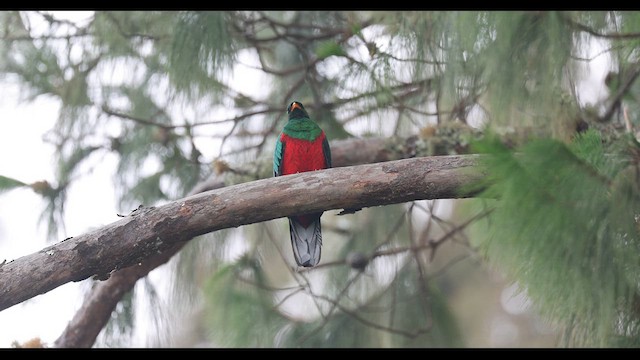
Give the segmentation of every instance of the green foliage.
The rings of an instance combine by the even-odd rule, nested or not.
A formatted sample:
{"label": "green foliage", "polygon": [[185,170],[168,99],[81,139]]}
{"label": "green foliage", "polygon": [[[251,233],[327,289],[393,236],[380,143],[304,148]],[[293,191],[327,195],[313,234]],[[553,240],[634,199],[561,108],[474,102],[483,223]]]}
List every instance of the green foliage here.
{"label": "green foliage", "polygon": [[417,347],[464,347],[464,341],[460,333],[460,326],[464,326],[453,314],[447,298],[443,293],[436,281],[430,281],[426,284],[421,284],[422,279],[416,276],[417,271],[403,271],[398,277],[394,285],[395,294],[389,295],[401,299],[410,299],[407,303],[396,307],[396,318],[395,325],[404,329],[429,330],[413,338],[397,336],[397,346],[410,348]]}
{"label": "green foliage", "polygon": [[476,226],[476,239],[490,260],[509,273],[542,311],[570,327],[570,344],[593,346],[610,346],[624,342],[631,344],[638,340],[637,323],[640,319],[637,310],[639,267],[637,259],[640,243],[636,218],[640,211],[640,193],[634,178],[630,178],[628,172],[637,170],[637,163],[630,155],[639,148],[628,148],[623,152],[605,154],[598,133],[591,131],[576,138],[571,147],[554,140],[543,139],[533,141],[512,152],[500,144],[489,140],[483,144],[482,150],[487,153],[486,166],[490,185],[483,195],[499,199],[492,205],[496,208],[487,219]]}
{"label": "green foliage", "polygon": [[343,56],[347,54],[340,45],[334,41],[327,41],[319,44],[316,50],[316,56],[320,59],[324,59],[331,56]]}
{"label": "green foliage", "polygon": [[[490,90],[493,108],[517,109],[535,111],[558,100],[557,94],[549,89],[560,88],[563,69],[570,54],[573,31],[565,25],[562,17],[556,12],[524,12],[520,13],[504,12],[491,12],[488,20],[495,32],[495,37],[483,54],[488,73]],[[544,123],[550,123],[552,113],[539,113],[534,115]],[[509,115],[509,112],[496,112],[496,120],[510,121],[509,117],[518,115]],[[500,118],[500,114],[507,115],[507,118]],[[533,117],[534,124],[540,124]],[[521,119],[518,124],[523,125]],[[510,66],[504,65],[510,62]]]}
{"label": "green foliage", "polygon": [[4,193],[5,192],[16,188],[21,187],[27,186],[27,184],[15,179],[0,175],[0,193]]}
{"label": "green foliage", "polygon": [[168,198],[161,190],[160,181],[163,175],[163,172],[157,172],[149,176],[141,178],[135,186],[131,188],[126,197],[138,201],[142,204],[147,204],[152,203],[158,199]]}
{"label": "green foliage", "polygon": [[97,347],[101,347],[101,345],[111,347],[127,347],[131,346],[131,339],[135,316],[136,309],[135,304],[135,291],[132,291],[125,294],[112,313],[109,321],[100,335],[97,340]]}
{"label": "green foliage", "polygon": [[247,257],[243,257],[238,262],[220,269],[208,282],[205,288],[207,299],[206,309],[207,319],[210,325],[210,335],[214,345],[222,347],[269,347],[273,346],[278,327],[282,325],[283,319],[273,308],[269,297],[264,295],[264,288],[267,284],[263,271],[258,263]]}
{"label": "green foliage", "polygon": [[72,179],[73,175],[77,173],[79,164],[88,158],[92,153],[101,148],[96,146],[90,147],[73,149],[70,155],[63,160],[61,159],[58,166],[58,178],[62,180],[63,183],[69,183]]}
{"label": "green foliage", "polygon": [[229,15],[224,12],[214,11],[204,11],[202,12],[181,12],[176,15],[177,23],[175,29],[175,34],[172,39],[168,70],[171,79],[180,90],[198,90],[206,94],[211,92],[211,86],[216,86],[217,82],[210,80],[219,78],[219,70],[230,65],[235,58],[236,45],[232,36],[227,28],[229,23],[225,18]]}
{"label": "green foliage", "polygon": [[[435,283],[430,282],[423,287],[416,284],[422,280],[414,278],[415,272],[401,272],[391,284],[386,284],[372,292],[366,288],[375,285],[359,275],[354,275],[361,280],[369,282],[368,287],[356,286],[348,293],[354,293],[338,300],[331,300],[337,294],[316,295],[316,301],[325,302],[333,313],[329,322],[327,317],[319,316],[312,319],[297,319],[280,311],[270,292],[273,287],[268,280],[262,264],[258,264],[246,255],[237,261],[219,269],[208,281],[205,292],[207,297],[206,310],[212,344],[223,347],[326,347],[328,343],[333,347],[446,347],[461,346],[461,338],[454,319]],[[353,273],[339,282],[343,285],[351,283]],[[354,304],[355,299],[371,297],[360,306]],[[295,290],[290,287],[281,290]]]}

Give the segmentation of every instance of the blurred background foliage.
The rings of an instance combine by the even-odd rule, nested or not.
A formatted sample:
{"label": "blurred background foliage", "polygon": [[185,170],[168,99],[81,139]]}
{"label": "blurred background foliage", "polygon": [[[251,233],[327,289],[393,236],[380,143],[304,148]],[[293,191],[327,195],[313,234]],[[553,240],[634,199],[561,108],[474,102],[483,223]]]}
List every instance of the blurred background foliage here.
{"label": "blurred background foliage", "polygon": [[640,333],[640,249],[638,241],[638,122],[640,13],[616,11],[403,12],[387,11],[97,11],[83,21],[71,21],[46,11],[0,12],[0,73],[3,81],[20,84],[24,103],[43,96],[61,102],[57,123],[44,139],[55,146],[56,178],[31,184],[0,176],[0,191],[28,186],[44,197],[43,217],[52,240],[64,237],[65,190],[108,158],[118,160],[112,177],[122,214],[142,204],[152,205],[185,196],[200,180],[232,172],[239,182],[268,176],[255,160],[271,158],[276,137],[286,121],[285,107],[293,100],[301,101],[332,140],[391,136],[418,137],[430,155],[482,152],[489,177],[483,199],[421,201],[367,209],[342,217],[328,211],[323,218],[324,241],[322,266],[301,272],[293,269],[287,224],[281,219],[208,234],[191,242],[163,269],[163,286],[144,279],[118,306],[95,346],[129,346],[140,319],[152,319],[145,346],[284,347],[474,347],[637,346]]}

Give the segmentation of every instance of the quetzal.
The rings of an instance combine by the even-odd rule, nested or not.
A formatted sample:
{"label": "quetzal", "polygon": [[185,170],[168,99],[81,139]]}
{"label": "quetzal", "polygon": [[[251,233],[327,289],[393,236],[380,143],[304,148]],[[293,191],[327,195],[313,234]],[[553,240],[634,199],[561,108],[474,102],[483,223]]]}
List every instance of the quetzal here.
{"label": "quetzal", "polygon": [[[276,142],[273,164],[274,176],[278,176],[331,168],[331,153],[327,138],[323,130],[313,121],[309,117],[302,103],[294,101],[287,107],[288,121]],[[294,256],[298,266],[311,267],[316,265],[320,262],[322,238],[320,218],[323,212],[289,217],[290,234]]]}

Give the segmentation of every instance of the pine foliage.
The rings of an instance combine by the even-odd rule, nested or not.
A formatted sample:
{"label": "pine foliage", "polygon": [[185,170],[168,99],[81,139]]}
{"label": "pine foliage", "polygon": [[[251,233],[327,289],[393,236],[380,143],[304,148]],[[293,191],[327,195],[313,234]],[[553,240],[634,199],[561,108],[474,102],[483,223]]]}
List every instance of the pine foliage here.
{"label": "pine foliage", "polygon": [[610,145],[618,151],[606,152],[598,132],[588,131],[568,145],[555,140],[543,139],[532,141],[511,152],[498,142],[487,140],[479,148],[490,156],[486,163],[489,175],[488,187],[483,196],[498,199],[490,202],[495,208],[491,215],[476,228],[477,241],[493,263],[504,268],[534,302],[539,309],[561,323],[567,325],[568,343],[583,346],[637,346],[639,313],[637,307],[639,291],[640,265],[637,254],[640,249],[639,229],[637,220],[640,209],[640,195],[637,181],[639,144],[634,140],[625,143],[625,147]]}

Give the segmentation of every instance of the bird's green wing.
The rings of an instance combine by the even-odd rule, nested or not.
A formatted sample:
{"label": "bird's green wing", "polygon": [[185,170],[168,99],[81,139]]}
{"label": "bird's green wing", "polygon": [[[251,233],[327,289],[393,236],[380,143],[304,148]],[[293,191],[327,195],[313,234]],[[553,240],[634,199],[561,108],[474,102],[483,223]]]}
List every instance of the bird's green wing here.
{"label": "bird's green wing", "polygon": [[282,164],[285,144],[280,140],[280,136],[277,137],[273,160],[273,172],[274,176],[278,176],[282,175]]}

